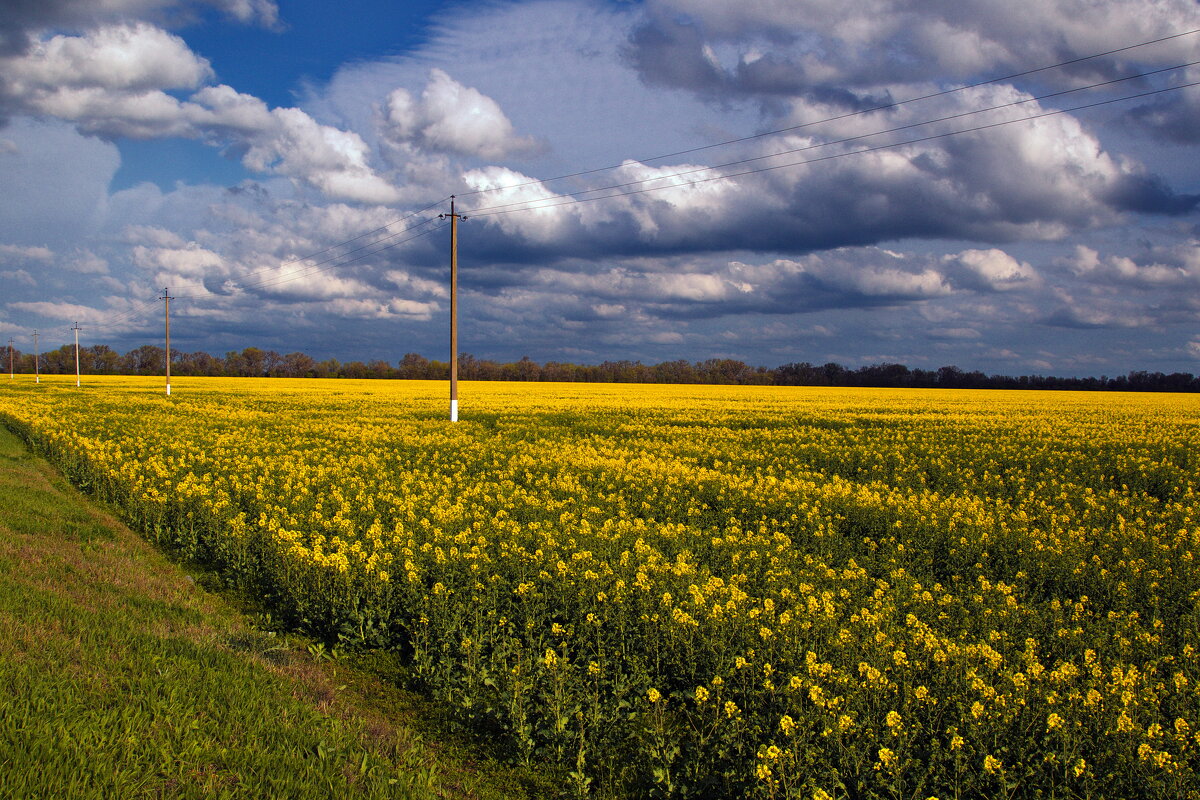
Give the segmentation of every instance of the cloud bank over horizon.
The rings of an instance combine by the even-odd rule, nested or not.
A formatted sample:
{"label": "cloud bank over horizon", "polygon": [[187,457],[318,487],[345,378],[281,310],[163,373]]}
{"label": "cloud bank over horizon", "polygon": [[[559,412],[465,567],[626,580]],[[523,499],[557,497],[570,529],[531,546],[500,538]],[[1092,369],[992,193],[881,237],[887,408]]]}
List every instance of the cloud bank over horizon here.
{"label": "cloud bank over horizon", "polygon": [[[797,360],[958,366],[1007,373],[1114,374],[1139,368],[1196,371],[1200,302],[1200,168],[1195,157],[1200,110],[1198,87],[1151,93],[1200,80],[1194,61],[1200,45],[1194,4],[1183,0],[1082,7],[1073,0],[1015,3],[765,2],[547,0],[471,4],[471,13],[438,18],[420,44],[335,66],[327,82],[286,75],[296,105],[279,107],[221,80],[221,67],[239,53],[192,48],[191,31],[224,26],[245,36],[289,37],[289,19],[270,0],[120,0],[102,6],[62,0],[10,16],[0,29],[0,178],[14,190],[0,204],[0,333],[21,342],[35,328],[54,332],[78,321],[92,341],[131,347],[155,341],[162,287],[179,297],[173,344],[216,352],[248,346],[396,362],[406,351],[444,358],[448,309],[445,210],[451,193],[469,218],[461,227],[462,348],[486,358],[577,361],[728,357],[770,366]],[[134,167],[157,178],[117,187],[117,175]],[[161,157],[163,146],[186,157],[187,169]],[[1142,98],[1081,109],[1138,93]]]}

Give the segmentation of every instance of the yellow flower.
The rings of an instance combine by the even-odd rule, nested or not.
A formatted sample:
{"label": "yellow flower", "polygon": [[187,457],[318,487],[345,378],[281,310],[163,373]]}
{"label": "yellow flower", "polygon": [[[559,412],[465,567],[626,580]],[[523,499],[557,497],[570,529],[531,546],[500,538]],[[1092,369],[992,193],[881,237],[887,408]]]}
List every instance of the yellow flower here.
{"label": "yellow flower", "polygon": [[655,688],[650,688],[647,693],[648,699],[650,703],[655,704],[659,702],[662,698],[661,692]]}
{"label": "yellow flower", "polygon": [[726,701],[724,705],[724,711],[727,717],[732,718],[740,714],[740,708],[732,701]]}
{"label": "yellow flower", "polygon": [[710,694],[707,688],[702,686],[697,686],[695,690],[695,699],[697,703],[703,704],[710,698]]}
{"label": "yellow flower", "polygon": [[1003,762],[989,754],[984,757],[983,767],[986,772],[991,774],[1001,771],[1003,768]]}
{"label": "yellow flower", "polygon": [[1072,769],[1074,777],[1079,778],[1086,772],[1087,768],[1086,762],[1083,758],[1079,758],[1075,763]]}
{"label": "yellow flower", "polygon": [[898,735],[902,726],[902,717],[896,710],[890,710],[886,716],[885,721],[886,724],[891,731],[893,735]]}
{"label": "yellow flower", "polygon": [[1047,719],[1047,731],[1053,731],[1059,728],[1063,725],[1063,719],[1056,713],[1051,713]]}
{"label": "yellow flower", "polygon": [[879,764],[885,767],[889,768],[895,763],[895,754],[891,749],[884,747],[879,749],[878,754]]}
{"label": "yellow flower", "polygon": [[788,715],[784,715],[780,720],[779,727],[784,734],[789,736],[793,734],[796,728],[796,724],[793,719],[793,718]]}

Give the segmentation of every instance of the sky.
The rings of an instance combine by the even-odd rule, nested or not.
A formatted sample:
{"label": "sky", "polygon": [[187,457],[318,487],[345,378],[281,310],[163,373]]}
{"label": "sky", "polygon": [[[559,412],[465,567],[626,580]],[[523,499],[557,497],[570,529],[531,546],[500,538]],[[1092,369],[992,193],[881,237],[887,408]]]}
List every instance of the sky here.
{"label": "sky", "polygon": [[218,354],[251,346],[327,358],[398,361],[408,351],[445,360],[449,343],[449,197],[459,214],[459,350],[493,360],[577,361],[733,358],[768,367],[799,361],[961,368],[1001,374],[1116,375],[1135,370],[1200,372],[1200,85],[1200,5],[1194,0],[646,0],[465,0],[451,3],[372,0],[0,0],[0,340],[28,353],[74,341],[127,349],[163,341],[164,288],[170,292],[172,347]]}

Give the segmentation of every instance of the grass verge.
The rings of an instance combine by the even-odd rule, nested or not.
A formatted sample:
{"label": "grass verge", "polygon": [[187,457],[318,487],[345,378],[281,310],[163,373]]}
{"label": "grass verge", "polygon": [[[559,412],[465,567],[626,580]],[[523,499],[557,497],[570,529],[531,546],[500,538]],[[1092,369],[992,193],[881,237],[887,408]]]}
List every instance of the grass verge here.
{"label": "grass verge", "polygon": [[0,425],[0,706],[0,797],[143,798],[334,798],[510,798],[528,795],[529,778],[473,761],[471,754],[429,743],[402,718],[414,714],[412,697],[352,664],[330,661],[301,640],[256,629],[221,597],[204,590],[185,570],[104,511],[85,501],[46,461],[29,453],[17,437]]}

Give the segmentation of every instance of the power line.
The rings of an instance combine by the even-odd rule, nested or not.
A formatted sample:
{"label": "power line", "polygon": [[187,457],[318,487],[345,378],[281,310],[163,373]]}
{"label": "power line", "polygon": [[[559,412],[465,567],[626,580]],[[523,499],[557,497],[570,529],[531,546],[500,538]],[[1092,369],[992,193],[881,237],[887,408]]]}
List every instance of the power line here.
{"label": "power line", "polygon": [[[408,220],[434,208],[446,201],[446,197],[377,228],[365,232],[359,235],[332,245],[317,251],[284,262],[273,268],[264,268],[251,273],[246,278],[250,277],[256,274],[264,274],[273,269],[279,269],[312,259],[336,249],[351,244],[364,238],[387,230],[392,226]],[[401,234],[412,228],[411,226],[363,247],[368,247],[393,236]],[[246,289],[260,288],[260,286],[243,282],[242,286]],[[263,286],[272,285],[269,278]],[[357,252],[364,248],[358,248],[349,252]],[[329,263],[330,259],[318,263],[324,264]]]}
{"label": "power line", "polygon": [[[969,84],[796,125],[711,144],[635,160],[642,164],[764,138],[893,108],[1056,69],[1200,33],[1198,28],[1044,66],[988,79]],[[623,188],[649,182],[674,178],[777,157],[815,148],[847,143],[872,136],[904,130],[1054,97],[1136,79],[1200,63],[1196,61],[1137,74],[987,108],[976,110],[832,141],[670,174],[648,179],[595,188],[558,196],[574,198],[593,193]],[[406,221],[445,202],[449,197],[443,198],[384,225],[317,251],[283,262],[272,270],[307,261],[388,229],[393,225]],[[583,170],[554,177],[459,193],[459,198],[463,197],[551,183],[557,181],[607,171],[621,167],[623,163]],[[264,288],[299,279],[324,270],[305,270],[293,276],[281,277],[269,276],[255,283],[238,282],[245,291]],[[317,262],[317,266],[331,264],[341,257],[360,251],[419,226],[411,226],[389,236],[342,254]],[[487,215],[499,209],[554,199],[544,199],[485,207],[472,213]],[[267,273],[269,269],[265,268],[250,275]],[[357,258],[343,263],[348,264],[362,259]],[[615,195],[606,195],[595,199],[604,199]],[[620,194],[635,194],[644,193],[639,191]],[[690,181],[686,185],[706,181]],[[663,189],[678,187],[666,185]]]}
{"label": "power line", "polygon": [[[594,197],[581,197],[592,192],[623,188],[686,174],[680,173],[546,198],[542,198],[473,210],[470,215],[479,217],[556,207],[672,189],[803,165],[827,161],[960,135],[1092,108],[1173,91],[1200,85],[1200,80],[1172,87],[1163,88],[1063,109],[1057,109],[1016,119],[1006,120],[902,141],[867,147],[857,150],[737,172],[699,178],[672,185],[646,188]],[[714,168],[701,168],[691,172],[707,171]],[[562,198],[570,198],[560,202],[551,202]]]}
{"label": "power line", "polygon": [[[1195,61],[989,107],[826,142],[817,143],[769,154],[551,197],[483,207],[471,213],[479,217],[568,205],[678,188],[884,150],[1096,107],[1200,85],[1200,81],[1023,117],[830,155],[741,171],[701,177],[669,185],[622,191],[631,187],[747,164],[822,147],[827,147],[1007,108],[1179,69],[1199,63]],[[246,291],[269,288],[357,262],[445,228],[445,224],[374,249],[377,245],[429,224],[434,219],[426,219],[348,251],[331,255],[291,275],[271,275],[267,273],[322,256],[368,237],[372,237],[446,202],[445,197],[409,214],[351,238],[269,268],[254,271],[234,284]],[[773,136],[888,109],[1043,72],[1200,33],[1199,28],[982,81],[788,127],[636,160],[646,163]],[[622,167],[624,163],[579,171],[563,175],[460,193],[460,197],[514,189],[598,173]],[[109,329],[133,320],[162,298],[156,297],[126,310],[92,328]],[[213,299],[222,295],[179,295],[179,299]],[[603,191],[611,194],[588,197]],[[250,281],[256,274],[264,277]]]}
{"label": "power line", "polygon": [[[643,164],[777,135],[880,111],[891,109],[917,102],[1055,69],[1199,33],[1200,28],[1053,64],[914,97],[787,127],[650,157],[633,159]],[[618,164],[588,169],[544,179],[535,179],[516,184],[458,193],[459,197],[549,183],[621,168],[625,161]]]}
{"label": "power line", "polygon": [[[1023,99],[985,108],[972,110],[936,118],[829,141],[812,143],[799,147],[710,166],[699,167],[644,179],[583,190],[558,196],[563,197],[579,197],[587,194],[685,176],[733,166],[756,162],[791,154],[857,141],[875,136],[907,130],[984,113],[1018,106],[1051,98],[1145,77],[1195,65],[1199,60],[1125,77]],[[494,209],[520,205],[535,201],[517,201],[512,203],[478,209],[471,213],[478,215]],[[1142,95],[1113,99],[1114,102]],[[1012,122],[1037,118],[1027,117]],[[1172,89],[1184,87],[1168,87]]]}
{"label": "power line", "polygon": [[[390,239],[434,222],[436,218],[431,217],[416,224],[363,246],[309,266],[304,271],[294,275],[273,277],[254,284],[242,284],[242,289],[266,288],[295,280],[335,268],[348,265],[422,237],[440,229],[440,226],[416,235],[384,246],[378,249],[363,253],[355,258],[344,261],[336,261],[346,256],[363,251]],[[297,263],[293,261],[282,265],[282,267]]]}
{"label": "power line", "polygon": [[[254,284],[240,285],[243,290],[261,289],[279,285],[359,262],[370,257],[431,234],[445,227],[440,225],[403,239],[363,253],[351,259],[340,261],[341,255],[332,257],[293,274],[278,276]],[[365,246],[354,249],[351,253],[363,251],[389,239],[436,221],[436,218],[431,218]],[[219,298],[224,296],[213,293],[205,295],[179,295],[179,299],[200,300]]]}

